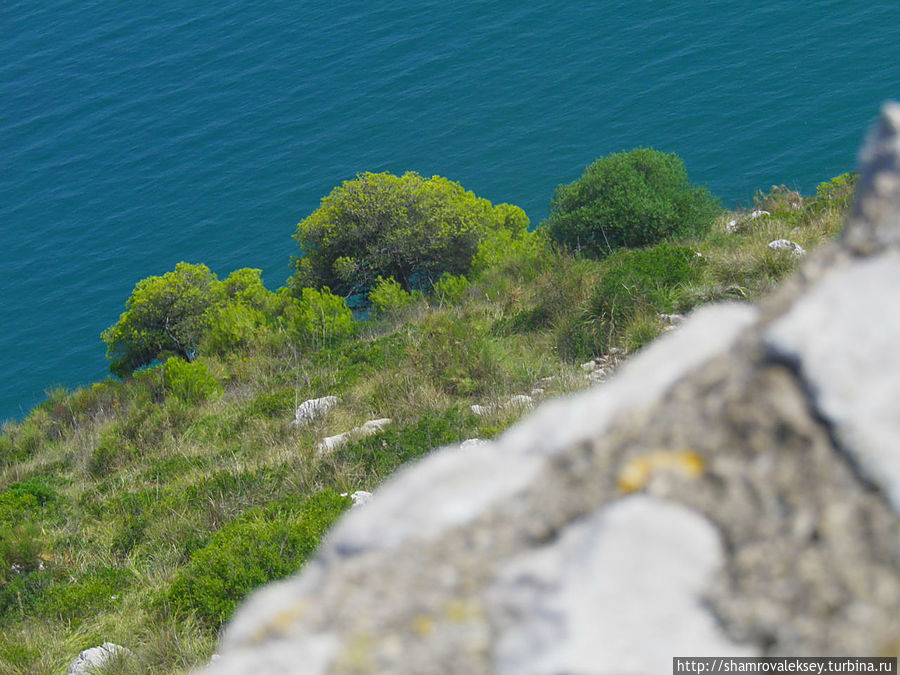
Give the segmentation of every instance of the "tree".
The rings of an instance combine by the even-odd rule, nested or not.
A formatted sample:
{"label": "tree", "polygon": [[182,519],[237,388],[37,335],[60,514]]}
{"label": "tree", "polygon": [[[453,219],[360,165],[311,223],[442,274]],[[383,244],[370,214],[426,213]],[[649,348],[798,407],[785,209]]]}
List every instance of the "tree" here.
{"label": "tree", "polygon": [[690,183],[682,160],[676,154],[667,154],[651,149],[639,148],[629,152],[614,154],[597,160],[586,168],[581,178],[570,184],[557,186],[551,201],[549,218],[543,225],[555,241],[594,257],[602,257],[620,247],[637,248],[669,239],[702,235],[709,231],[719,207],[707,189]]}
{"label": "tree", "polygon": [[301,246],[302,256],[292,259],[296,270],[290,282],[296,295],[305,287],[329,286],[344,295],[368,292],[378,277],[393,278],[407,291],[417,288],[425,290],[443,273],[464,274],[469,268],[478,244],[487,233],[498,228],[525,229],[529,221],[522,210],[510,205],[492,206],[490,202],[465,190],[459,184],[438,176],[426,179],[413,171],[398,177],[388,173],[364,173],[336,188],[322,200],[320,207],[298,225],[295,238]]}
{"label": "tree", "polygon": [[179,262],[174,271],[140,280],[126,304],[126,310],[115,324],[100,335],[107,346],[107,356],[110,360],[110,371],[121,378],[165,355],[177,355],[189,361],[195,356],[204,333],[209,325],[209,310],[225,298],[222,285],[207,266]]}

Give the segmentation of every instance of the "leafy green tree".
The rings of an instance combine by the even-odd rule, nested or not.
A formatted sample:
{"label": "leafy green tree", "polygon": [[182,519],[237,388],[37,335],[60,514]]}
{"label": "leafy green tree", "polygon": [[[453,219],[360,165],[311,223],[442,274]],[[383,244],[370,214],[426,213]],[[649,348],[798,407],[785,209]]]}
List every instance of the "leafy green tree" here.
{"label": "leafy green tree", "polygon": [[443,273],[462,274],[468,271],[479,242],[488,232],[501,228],[524,229],[529,221],[522,210],[510,205],[492,206],[490,202],[464,190],[459,184],[438,176],[426,179],[413,171],[400,176],[384,173],[364,173],[334,189],[321,203],[319,208],[299,224],[295,236],[303,255],[292,260],[296,270],[290,282],[297,296],[303,288],[327,286],[344,295],[368,292],[378,277],[393,278],[407,291],[417,288],[425,290]]}
{"label": "leafy green tree", "polygon": [[187,360],[194,358],[203,335],[209,326],[209,309],[224,299],[222,284],[206,265],[181,262],[177,264],[175,270],[161,276],[153,276],[138,282],[118,322],[100,335],[107,346],[107,356],[110,360],[110,371],[121,378],[164,356],[177,355]]}
{"label": "leafy green tree", "polygon": [[703,235],[708,232],[719,209],[718,205],[707,189],[690,183],[682,160],[676,154],[667,154],[651,149],[639,148],[628,152],[609,155],[592,163],[577,181],[557,188],[551,201],[549,218],[544,224],[553,240],[593,257],[602,257],[621,247],[638,248],[669,239]]}

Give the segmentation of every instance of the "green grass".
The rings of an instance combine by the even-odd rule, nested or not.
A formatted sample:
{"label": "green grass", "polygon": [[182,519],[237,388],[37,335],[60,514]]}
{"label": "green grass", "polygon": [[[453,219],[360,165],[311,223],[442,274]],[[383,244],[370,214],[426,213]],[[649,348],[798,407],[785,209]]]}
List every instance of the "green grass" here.
{"label": "green grass", "polygon": [[[583,259],[536,239],[526,248],[502,247],[469,278],[445,278],[434,295],[354,326],[354,333],[310,342],[272,328],[264,339],[242,342],[232,351],[206,354],[192,364],[172,362],[122,381],[108,380],[75,391],[55,390],[22,421],[5,423],[0,434],[0,674],[62,672],[79,651],[111,640],[134,652],[113,670],[125,673],[183,673],[204,663],[214,651],[219,629],[241,598],[258,585],[293,572],[312,554],[324,531],[348,503],[339,493],[374,489],[400,466],[448,443],[498,434],[526,411],[499,407],[482,418],[470,413],[471,404],[497,404],[540,385],[550,396],[588,386],[578,363],[616,348],[632,353],[642,348],[666,328],[658,314],[689,311],[698,304],[724,299],[751,301],[770,291],[797,267],[798,259],[766,248],[769,241],[787,237],[811,251],[839,231],[853,181],[841,176],[806,198],[781,188],[759,195],[754,206],[772,215],[751,220],[737,212],[724,215],[704,238],[617,253],[601,261]],[[385,430],[320,457],[315,447],[322,439],[383,416],[394,420]],[[293,410],[303,400],[328,395],[341,397],[341,405],[305,427],[292,426]],[[744,222],[734,233],[725,230],[731,219]]]}

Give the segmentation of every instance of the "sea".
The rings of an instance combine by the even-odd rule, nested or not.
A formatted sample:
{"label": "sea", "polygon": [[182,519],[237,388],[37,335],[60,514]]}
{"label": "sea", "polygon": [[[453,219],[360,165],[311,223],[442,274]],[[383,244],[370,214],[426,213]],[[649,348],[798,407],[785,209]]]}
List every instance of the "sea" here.
{"label": "sea", "polygon": [[222,277],[241,267],[260,268],[267,286],[275,290],[289,277],[296,225],[336,186],[363,171],[416,172],[447,177],[491,201],[519,204],[536,226],[545,216],[555,186],[572,181],[597,157],[641,146],[679,154],[695,182],[706,184],[725,206],[751,205],[755,191],[781,183],[810,194],[821,181],[855,168],[857,149],[883,101],[900,96],[900,19],[896,2],[873,0],[667,0],[544,1],[428,0],[233,1],[206,3],[90,0],[2,0],[0,15],[0,419],[20,419],[52,389],[84,386],[109,376],[101,332],[116,321],[137,281],[172,270],[178,261],[203,262]]}

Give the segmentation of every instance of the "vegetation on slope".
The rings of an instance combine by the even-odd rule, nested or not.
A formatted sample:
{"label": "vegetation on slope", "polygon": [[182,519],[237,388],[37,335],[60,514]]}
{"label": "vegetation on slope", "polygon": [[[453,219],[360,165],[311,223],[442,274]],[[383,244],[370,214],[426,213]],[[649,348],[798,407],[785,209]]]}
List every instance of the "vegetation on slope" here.
{"label": "vegetation on slope", "polygon": [[[796,256],[767,248],[769,241],[787,237],[809,250],[838,231],[852,191],[852,177],[843,176],[821,186],[817,196],[806,198],[782,187],[758,196],[755,207],[771,214],[722,213],[708,232],[635,250],[618,250],[601,261],[583,257],[551,242],[544,229],[498,226],[482,234],[468,262],[419,292],[384,269],[366,279],[374,308],[368,319],[352,321],[343,299],[322,288],[264,289],[255,270],[240,270],[221,282],[199,266],[179,266],[172,274],[139,283],[122,319],[105,333],[114,370],[126,376],[74,391],[55,390],[21,422],[5,424],[0,439],[0,673],[60,673],[80,650],[109,641],[131,648],[134,657],[116,665],[116,672],[176,673],[202,664],[213,652],[219,629],[244,594],[268,580],[290,574],[309,557],[330,525],[351,502],[341,494],[373,489],[399,466],[449,442],[496,436],[524,411],[501,403],[540,386],[548,396],[589,385],[578,363],[616,349],[633,353],[666,328],[660,314],[683,313],[700,304],[721,299],[752,300],[771,289],[797,265]],[[394,421],[382,431],[324,454],[316,451],[320,440],[384,416]],[[326,395],[340,396],[341,403],[327,415],[301,426],[291,424],[298,403]],[[165,292],[186,272],[201,280],[205,299]],[[154,342],[140,337],[161,327]]]}

